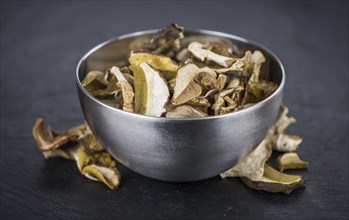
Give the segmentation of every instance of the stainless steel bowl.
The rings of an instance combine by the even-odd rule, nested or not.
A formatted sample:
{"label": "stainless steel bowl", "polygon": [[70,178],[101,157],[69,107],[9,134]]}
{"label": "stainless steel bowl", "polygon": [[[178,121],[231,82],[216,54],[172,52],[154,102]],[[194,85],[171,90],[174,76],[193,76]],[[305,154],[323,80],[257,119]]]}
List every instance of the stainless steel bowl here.
{"label": "stainless steel bowl", "polygon": [[149,38],[158,30],[153,30],[129,34],[109,40],[97,46],[83,56],[78,65],[76,71],[77,88],[82,109],[86,121],[103,146],[121,163],[132,170],[145,176],[160,180],[180,182],[203,180],[217,175],[233,166],[241,155],[247,153],[259,144],[276,118],[282,97],[285,78],[283,66],[277,57],[267,49],[257,44],[236,36],[218,32],[202,30],[196,31],[185,31],[185,38],[183,45],[192,40],[201,41],[221,41],[235,45],[243,51],[259,49],[266,55],[267,60],[263,67],[261,76],[278,84],[278,89],[268,98],[246,109],[224,115],[201,118],[183,119],[163,118],[146,116],[128,112],[108,106],[92,96],[85,90],[80,82],[90,70],[104,70],[112,65],[125,65],[131,49],[136,47]]}

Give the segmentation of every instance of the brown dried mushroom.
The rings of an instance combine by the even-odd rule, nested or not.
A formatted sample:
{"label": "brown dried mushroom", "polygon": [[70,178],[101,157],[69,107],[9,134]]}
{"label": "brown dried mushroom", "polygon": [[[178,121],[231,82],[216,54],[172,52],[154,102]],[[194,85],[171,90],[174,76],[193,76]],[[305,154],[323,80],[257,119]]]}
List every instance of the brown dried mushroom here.
{"label": "brown dried mushroom", "polygon": [[118,170],[117,170],[115,161],[111,157],[102,147],[86,124],[83,124],[72,128],[64,132],[57,132],[52,130],[51,128],[45,129],[42,119],[38,119],[33,127],[32,132],[33,137],[36,142],[39,149],[43,154],[46,160],[53,157],[61,157],[66,159],[75,160],[79,170],[83,175],[92,180],[96,181],[100,181],[106,184],[111,189],[117,188],[120,184],[121,176]]}

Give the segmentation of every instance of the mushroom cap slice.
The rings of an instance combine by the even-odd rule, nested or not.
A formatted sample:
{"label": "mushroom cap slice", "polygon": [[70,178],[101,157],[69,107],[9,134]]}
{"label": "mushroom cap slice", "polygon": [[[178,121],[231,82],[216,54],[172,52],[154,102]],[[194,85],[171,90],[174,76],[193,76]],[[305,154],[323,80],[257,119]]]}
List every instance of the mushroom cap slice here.
{"label": "mushroom cap slice", "polygon": [[282,172],[287,169],[301,169],[308,168],[308,162],[301,160],[298,154],[293,152],[291,153],[285,153],[279,156],[276,161],[278,167],[281,172]]}
{"label": "mushroom cap slice", "polygon": [[207,116],[207,114],[199,110],[192,107],[193,106],[185,105],[181,105],[183,106],[179,106],[173,110],[166,113],[166,117],[171,118],[188,118],[203,117]]}
{"label": "mushroom cap slice", "polygon": [[280,192],[282,193],[289,194],[294,190],[304,185],[304,181],[302,177],[298,175],[290,175],[282,173],[276,170],[270,166],[266,164],[265,163],[264,170],[264,174],[262,178],[254,181],[248,178],[244,177],[240,178],[247,186],[253,189],[257,190],[261,190],[269,192],[276,193]]}
{"label": "mushroom cap slice", "polygon": [[189,63],[178,69],[175,85],[174,89],[174,93],[172,99],[172,104],[177,105],[183,104],[191,99],[196,97],[200,95],[202,91],[202,90],[201,86],[194,81],[195,77],[199,74],[200,68],[195,65],[196,64]]}
{"label": "mushroom cap slice", "polygon": [[142,63],[139,65],[131,65],[130,68],[134,73],[135,93],[135,112],[141,114],[150,116],[154,116],[161,117],[162,113],[166,111],[165,107],[164,107],[169,98],[169,90],[165,80],[160,76],[159,72],[155,70],[146,63]]}
{"label": "mushroom cap slice", "polygon": [[168,57],[160,55],[153,54],[142,52],[138,52],[140,53],[132,53],[130,56],[129,61],[131,65],[139,65],[144,62],[148,64],[152,67],[157,70],[163,71],[176,72],[179,67],[178,65],[174,64],[172,60]]}

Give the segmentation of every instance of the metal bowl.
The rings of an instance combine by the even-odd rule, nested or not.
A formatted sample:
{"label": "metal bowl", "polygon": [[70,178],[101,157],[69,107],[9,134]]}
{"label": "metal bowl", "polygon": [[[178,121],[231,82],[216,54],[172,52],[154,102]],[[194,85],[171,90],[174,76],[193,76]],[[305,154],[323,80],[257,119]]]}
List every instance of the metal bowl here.
{"label": "metal bowl", "polygon": [[277,57],[267,49],[255,43],[236,36],[218,32],[202,30],[196,31],[185,31],[184,45],[193,40],[201,42],[214,41],[222,41],[237,46],[241,51],[258,49],[264,53],[267,59],[261,73],[261,77],[277,83],[279,88],[266,99],[248,108],[224,115],[196,118],[179,119],[154,117],[146,116],[128,112],[108,106],[92,96],[84,88],[80,82],[90,70],[98,70],[103,71],[112,65],[125,65],[131,49],[135,48],[148,39],[158,30],[152,30],[129,34],[109,40],[97,46],[84,55],[78,64],[76,71],[76,78],[79,98],[85,120],[103,146],[110,152],[115,159],[130,169],[145,176],[166,181],[182,182],[202,180],[215,176],[231,167],[236,163],[240,156],[250,151],[260,143],[265,136],[268,129],[276,119],[281,101],[285,78],[283,66]]}

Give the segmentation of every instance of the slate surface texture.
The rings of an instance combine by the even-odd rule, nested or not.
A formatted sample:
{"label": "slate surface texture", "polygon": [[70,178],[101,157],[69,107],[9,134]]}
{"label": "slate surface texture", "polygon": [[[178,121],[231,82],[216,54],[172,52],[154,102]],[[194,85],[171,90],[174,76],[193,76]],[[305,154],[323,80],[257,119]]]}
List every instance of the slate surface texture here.
{"label": "slate surface texture", "polygon": [[[348,219],[348,17],[348,1],[343,1],[262,1],[218,1],[214,2],[184,1],[132,1],[126,2],[94,1],[46,1],[1,1],[1,200],[0,219],[164,219],[168,218],[229,219]],[[299,189],[288,195],[259,192],[249,189],[238,179],[221,179],[217,177],[203,181],[190,183],[170,183],[153,180],[137,174],[119,165],[123,177],[121,188],[112,191],[102,184],[88,180],[81,175],[73,162],[60,159],[45,160],[36,147],[31,135],[31,130],[36,118],[41,117],[57,129],[63,130],[82,122],[83,118],[78,101],[74,79],[74,71],[80,57],[90,49],[101,42],[113,37],[137,31],[159,28],[174,21],[188,28],[207,29],[230,33],[256,41],[266,46],[278,55],[285,66],[287,78],[284,94],[284,103],[289,106],[291,115],[298,119],[298,123],[289,128],[289,132],[305,138],[298,151],[302,158],[310,163],[308,171],[289,171],[303,175],[307,187]]]}

